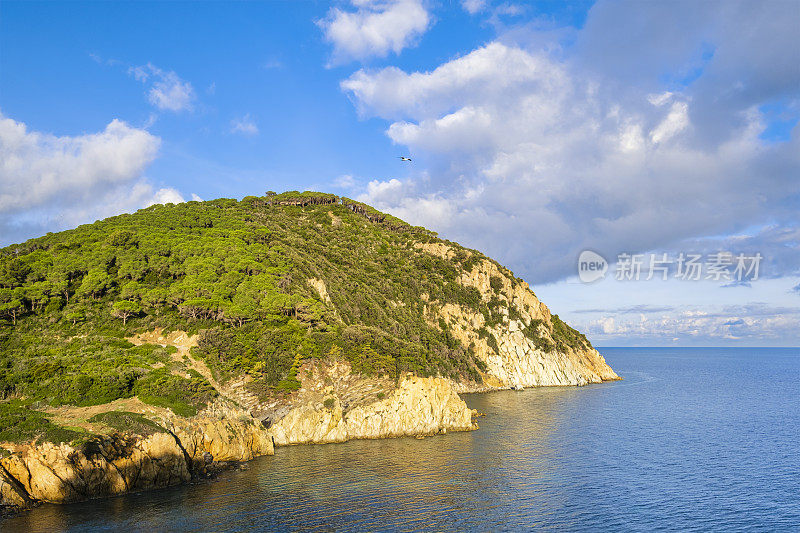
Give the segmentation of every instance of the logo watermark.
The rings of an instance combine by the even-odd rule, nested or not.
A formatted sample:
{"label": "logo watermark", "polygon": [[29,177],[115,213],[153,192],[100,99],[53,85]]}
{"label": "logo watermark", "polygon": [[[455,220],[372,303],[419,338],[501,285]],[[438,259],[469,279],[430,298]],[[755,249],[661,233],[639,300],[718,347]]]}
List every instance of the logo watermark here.
{"label": "logo watermark", "polygon": [[604,278],[608,270],[608,262],[600,255],[595,252],[589,250],[585,250],[579,255],[578,264],[578,272],[580,280],[585,283],[590,283]]}
{"label": "logo watermark", "polygon": [[[659,279],[666,280],[672,278],[687,281],[698,281],[702,280],[737,283],[746,283],[758,280],[763,256],[759,253],[751,254],[724,252],[716,252],[705,255],[701,254],[680,252],[676,257],[665,253],[635,254],[621,253],[616,257],[614,277],[619,281],[633,281]],[[579,279],[586,284],[605,278],[609,268],[608,263],[601,255],[586,249],[578,257],[578,271]]]}

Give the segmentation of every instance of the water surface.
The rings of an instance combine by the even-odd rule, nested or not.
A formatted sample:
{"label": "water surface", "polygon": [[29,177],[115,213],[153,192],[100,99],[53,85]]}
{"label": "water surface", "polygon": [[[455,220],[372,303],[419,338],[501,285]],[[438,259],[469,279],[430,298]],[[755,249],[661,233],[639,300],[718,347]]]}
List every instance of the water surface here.
{"label": "water surface", "polygon": [[275,455],[250,462],[246,471],[226,472],[215,481],[66,506],[47,505],[0,524],[3,531],[130,531],[367,530],[516,530],[536,527],[555,530],[800,531],[800,409],[800,349],[632,349],[610,348],[601,350],[624,381],[580,388],[564,387],[465,395],[466,403],[486,414],[479,431],[450,434],[418,440],[411,438],[278,448]]}

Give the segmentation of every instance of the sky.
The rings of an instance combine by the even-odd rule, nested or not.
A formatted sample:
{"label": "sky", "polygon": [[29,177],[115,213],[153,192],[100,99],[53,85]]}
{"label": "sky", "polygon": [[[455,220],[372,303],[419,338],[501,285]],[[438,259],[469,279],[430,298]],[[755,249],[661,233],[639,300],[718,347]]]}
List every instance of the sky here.
{"label": "sky", "polygon": [[[265,194],[267,190],[319,190],[356,198],[495,258],[528,282],[550,308],[601,346],[797,346],[800,342],[800,63],[800,1],[532,2],[477,0],[354,0],[338,2],[4,2],[0,3],[0,246],[157,203]],[[602,259],[606,275],[587,284],[579,274],[579,255],[590,250]],[[698,279],[687,277],[680,259],[692,256],[703,268]],[[746,262],[745,277],[734,275],[738,257]]]}

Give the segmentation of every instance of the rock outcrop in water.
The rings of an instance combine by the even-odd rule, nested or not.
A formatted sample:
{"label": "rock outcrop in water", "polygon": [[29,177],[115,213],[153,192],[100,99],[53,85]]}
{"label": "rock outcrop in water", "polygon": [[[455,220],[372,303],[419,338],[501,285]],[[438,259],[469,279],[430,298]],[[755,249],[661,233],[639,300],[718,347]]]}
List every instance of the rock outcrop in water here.
{"label": "rock outcrop in water", "polygon": [[[471,430],[477,427],[472,421],[473,412],[457,394],[450,382],[441,378],[422,378],[409,375],[401,378],[395,387],[386,387],[387,392],[381,392],[371,401],[357,405],[343,404],[341,395],[347,395],[350,391],[337,390],[333,385],[316,390],[304,388],[300,398],[300,405],[290,410],[270,428],[275,445],[341,442],[352,439],[368,439],[420,435],[431,435],[449,430]],[[329,367],[325,377],[329,378],[343,371],[349,373],[349,366],[345,363],[335,363]]]}

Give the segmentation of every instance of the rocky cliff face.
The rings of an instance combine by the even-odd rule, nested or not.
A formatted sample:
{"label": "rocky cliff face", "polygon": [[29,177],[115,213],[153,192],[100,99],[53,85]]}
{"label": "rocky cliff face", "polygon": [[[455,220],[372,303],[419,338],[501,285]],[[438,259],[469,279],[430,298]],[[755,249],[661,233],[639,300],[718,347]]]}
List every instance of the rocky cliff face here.
{"label": "rocky cliff face", "polygon": [[[349,363],[339,361],[310,368],[303,380],[303,387],[295,401],[299,405],[291,409],[270,428],[275,445],[340,442],[352,439],[369,439],[416,435],[431,435],[449,430],[470,430],[478,427],[472,423],[473,412],[457,394],[449,381],[439,378],[423,378],[410,375],[401,377],[397,383],[376,379],[357,379],[348,386],[343,386],[350,374]],[[362,389],[362,394],[353,395],[353,389]]]}
{"label": "rocky cliff face", "polygon": [[430,435],[456,430],[471,430],[477,427],[472,421],[473,412],[457,394],[449,381],[439,378],[425,378],[408,375],[396,381],[354,376],[347,362],[335,361],[324,364],[308,364],[303,367],[303,388],[272,412],[280,418],[268,428],[249,413],[233,406],[230,400],[222,398],[195,417],[185,418],[170,415],[150,417],[164,430],[149,435],[113,434],[95,438],[81,445],[47,443],[3,446],[12,454],[0,459],[0,505],[26,509],[40,502],[64,503],[174,485],[208,475],[228,462],[245,461],[261,455],[273,455],[273,445],[340,442],[360,438],[381,438],[411,435]]}
{"label": "rocky cliff face", "polygon": [[192,419],[170,416],[158,421],[163,430],[149,435],[123,434],[116,433],[94,438],[80,445],[46,443],[18,445],[7,443],[3,447],[13,452],[0,460],[0,504],[26,508],[38,502],[65,503],[141,490],[170,486],[208,475],[226,462],[248,460],[260,455],[272,455],[273,449],[272,440],[261,424],[245,412],[222,402],[218,402]]}
{"label": "rocky cliff face", "polygon": [[[483,376],[483,383],[461,383],[456,386],[460,392],[536,386],[581,385],[619,379],[600,354],[585,339],[577,338],[569,345],[559,338],[558,320],[552,316],[547,306],[540,302],[527,283],[516,279],[506,270],[489,260],[480,259],[469,272],[463,272],[457,281],[464,286],[477,288],[484,302],[491,302],[501,315],[501,319],[488,322],[485,316],[460,305],[427,300],[426,310],[433,325],[441,318],[453,334],[466,347],[471,345],[487,368]],[[418,246],[420,251],[448,259],[455,255],[455,251],[443,243],[430,243]]]}

